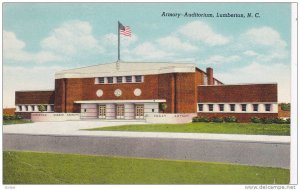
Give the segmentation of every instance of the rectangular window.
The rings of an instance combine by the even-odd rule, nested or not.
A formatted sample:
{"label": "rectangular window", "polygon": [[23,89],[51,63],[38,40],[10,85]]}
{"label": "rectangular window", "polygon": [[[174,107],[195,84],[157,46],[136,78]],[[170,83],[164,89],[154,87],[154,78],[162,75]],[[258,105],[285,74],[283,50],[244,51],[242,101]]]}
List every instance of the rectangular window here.
{"label": "rectangular window", "polygon": [[135,75],[135,82],[142,82],[142,76],[141,75],[137,75],[136,77]]}
{"label": "rectangular window", "polygon": [[265,104],[265,111],[271,111],[271,104]]}
{"label": "rectangular window", "polygon": [[113,83],[113,77],[107,77],[107,82],[109,83]]}
{"label": "rectangular window", "polygon": [[230,104],[230,111],[235,111],[235,104]]}
{"label": "rectangular window", "polygon": [[99,77],[98,79],[98,83],[99,83],[103,84],[104,82],[104,77]]}
{"label": "rectangular window", "polygon": [[117,83],[122,83],[123,81],[123,77],[119,76],[117,78]]}
{"label": "rectangular window", "polygon": [[198,104],[198,111],[203,111],[203,104]]}
{"label": "rectangular window", "polygon": [[253,104],[253,111],[256,111],[257,113],[258,109],[258,104]]}
{"label": "rectangular window", "polygon": [[26,104],[25,109],[25,111],[28,111],[28,106]]}
{"label": "rectangular window", "polygon": [[214,105],[212,104],[208,104],[209,108],[209,111],[213,111]]}
{"label": "rectangular window", "polygon": [[247,104],[241,104],[242,110],[242,111],[246,111],[247,107]]}
{"label": "rectangular window", "polygon": [[22,106],[18,106],[20,112],[21,110],[22,112]]}
{"label": "rectangular window", "polygon": [[126,82],[132,82],[132,76],[126,76],[125,79],[126,77]]}
{"label": "rectangular window", "polygon": [[219,111],[224,111],[224,104],[219,104]]}
{"label": "rectangular window", "polygon": [[50,108],[51,110],[49,111],[54,111],[54,105],[51,105]]}

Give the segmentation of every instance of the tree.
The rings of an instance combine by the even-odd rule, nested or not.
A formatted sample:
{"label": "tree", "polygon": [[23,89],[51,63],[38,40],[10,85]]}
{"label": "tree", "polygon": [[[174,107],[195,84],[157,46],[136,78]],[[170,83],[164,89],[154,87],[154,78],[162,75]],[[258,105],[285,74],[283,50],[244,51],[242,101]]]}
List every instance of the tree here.
{"label": "tree", "polygon": [[38,105],[38,110],[42,112],[46,111],[47,109],[46,105]]}
{"label": "tree", "polygon": [[165,103],[161,103],[159,107],[160,107],[160,111],[161,109],[164,113],[165,112],[167,108],[167,104]]}

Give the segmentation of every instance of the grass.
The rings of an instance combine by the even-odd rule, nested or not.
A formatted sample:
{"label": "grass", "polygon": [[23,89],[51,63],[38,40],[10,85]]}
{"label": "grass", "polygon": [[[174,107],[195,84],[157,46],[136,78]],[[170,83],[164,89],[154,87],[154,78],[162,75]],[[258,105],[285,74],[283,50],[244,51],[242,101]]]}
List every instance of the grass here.
{"label": "grass", "polygon": [[153,132],[171,132],[194,133],[209,133],[232,134],[240,134],[263,135],[290,135],[290,124],[267,124],[245,123],[208,123],[196,122],[198,123],[176,124],[150,124],[132,125],[128,125],[107,127],[88,129],[84,130],[101,131],[132,131]]}
{"label": "grass", "polygon": [[30,120],[26,120],[20,119],[18,120],[3,120],[3,125],[19,124],[27,123],[31,123],[31,121]]}
{"label": "grass", "polygon": [[4,151],[3,159],[3,167],[4,184],[274,184],[289,184],[289,169],[263,167],[245,166],[241,165],[192,161],[177,161],[153,159],[96,156],[68,154],[45,153],[29,152]]}

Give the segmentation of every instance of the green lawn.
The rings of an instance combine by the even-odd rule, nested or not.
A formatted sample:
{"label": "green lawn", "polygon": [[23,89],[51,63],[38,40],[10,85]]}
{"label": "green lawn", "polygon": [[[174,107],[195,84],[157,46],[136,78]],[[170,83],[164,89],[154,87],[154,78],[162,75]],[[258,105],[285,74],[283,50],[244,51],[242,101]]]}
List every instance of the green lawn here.
{"label": "green lawn", "polygon": [[290,135],[290,124],[266,124],[244,123],[207,123],[197,122],[199,123],[177,124],[154,124],[132,125],[128,125],[108,127],[100,128],[87,129],[85,130],[114,131],[132,131],[155,132],[173,132],[194,133],[209,133],[232,134],[252,134],[259,135],[257,134],[264,135]]}
{"label": "green lawn", "polygon": [[84,155],[64,154],[47,153],[27,152],[4,151],[3,159],[3,167],[4,184],[274,184],[289,184],[289,169],[246,166],[230,164],[201,162],[193,161],[177,161],[153,159],[146,159],[115,157],[93,156]]}
{"label": "green lawn", "polygon": [[21,119],[19,120],[3,120],[3,125],[19,124],[27,123],[31,123],[31,121],[29,120],[25,120]]}

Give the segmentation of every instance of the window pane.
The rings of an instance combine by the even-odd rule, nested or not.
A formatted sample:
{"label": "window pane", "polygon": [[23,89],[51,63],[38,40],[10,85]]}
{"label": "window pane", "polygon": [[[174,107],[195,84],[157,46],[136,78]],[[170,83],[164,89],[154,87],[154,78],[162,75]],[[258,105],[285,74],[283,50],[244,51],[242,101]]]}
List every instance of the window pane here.
{"label": "window pane", "polygon": [[271,111],[271,104],[265,104],[265,111]]}
{"label": "window pane", "polygon": [[117,83],[122,83],[123,81],[122,77],[117,77]]}
{"label": "window pane", "polygon": [[203,111],[203,104],[198,104],[198,109],[199,111]]}
{"label": "window pane", "polygon": [[224,111],[224,104],[219,104],[219,111]]}
{"label": "window pane", "polygon": [[253,104],[253,111],[258,111],[258,104]]}
{"label": "window pane", "polygon": [[235,111],[235,104],[230,104],[230,111]]}
{"label": "window pane", "polygon": [[109,83],[113,83],[113,77],[107,77],[108,84]]}
{"label": "window pane", "polygon": [[126,82],[132,82],[132,76],[126,76]]}
{"label": "window pane", "polygon": [[246,104],[242,104],[242,111],[246,111],[246,107],[247,105]]}
{"label": "window pane", "polygon": [[209,108],[209,111],[213,111],[213,104],[208,104]]}
{"label": "window pane", "polygon": [[99,77],[98,80],[99,83],[104,83],[104,77]]}
{"label": "window pane", "polygon": [[135,82],[142,82],[142,76],[141,75],[137,75],[136,77],[135,75]]}

